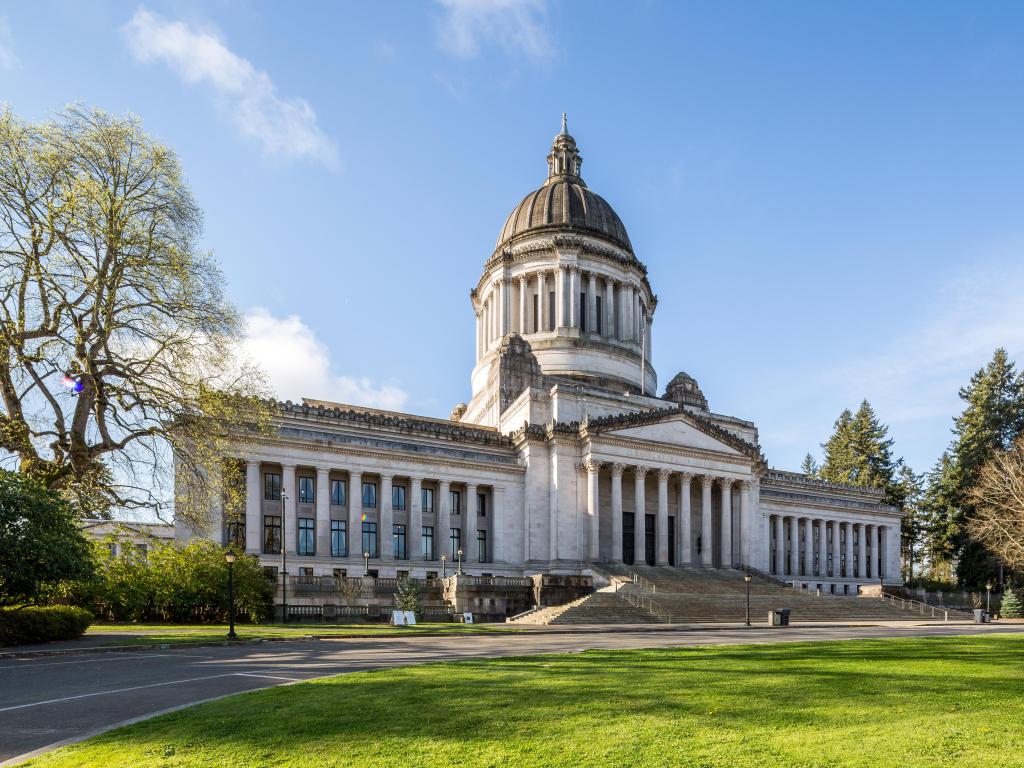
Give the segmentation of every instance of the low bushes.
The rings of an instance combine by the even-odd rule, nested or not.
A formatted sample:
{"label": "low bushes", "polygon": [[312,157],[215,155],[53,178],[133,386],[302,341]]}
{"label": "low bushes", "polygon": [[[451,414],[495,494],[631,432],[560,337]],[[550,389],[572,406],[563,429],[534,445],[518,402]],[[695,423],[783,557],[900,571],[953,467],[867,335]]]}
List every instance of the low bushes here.
{"label": "low bushes", "polygon": [[6,646],[48,641],[74,639],[81,636],[93,620],[93,615],[85,609],[69,606],[29,606],[18,608],[0,608],[0,646]]}

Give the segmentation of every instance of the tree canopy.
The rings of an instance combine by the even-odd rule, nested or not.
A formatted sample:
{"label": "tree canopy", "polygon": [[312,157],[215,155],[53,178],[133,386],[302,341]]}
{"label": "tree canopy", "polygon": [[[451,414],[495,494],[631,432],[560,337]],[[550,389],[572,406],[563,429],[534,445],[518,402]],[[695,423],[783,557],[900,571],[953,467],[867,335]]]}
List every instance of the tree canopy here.
{"label": "tree canopy", "polygon": [[881,422],[868,401],[864,399],[855,414],[846,408],[836,420],[832,436],[821,446],[824,450],[824,459],[817,476],[828,481],[881,489],[885,490],[887,503],[902,507],[904,501],[902,490],[896,476],[903,463],[901,459],[894,459],[892,453],[893,440],[889,435],[888,427]]}

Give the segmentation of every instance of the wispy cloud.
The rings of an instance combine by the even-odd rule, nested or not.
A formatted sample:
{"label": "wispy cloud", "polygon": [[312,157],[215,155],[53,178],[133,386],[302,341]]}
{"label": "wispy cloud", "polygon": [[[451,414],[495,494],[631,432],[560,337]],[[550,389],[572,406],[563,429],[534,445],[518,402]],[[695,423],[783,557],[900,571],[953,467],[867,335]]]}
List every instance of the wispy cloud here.
{"label": "wispy cloud", "polygon": [[17,58],[14,52],[14,40],[8,24],[5,17],[0,16],[0,70],[11,70],[17,65]]}
{"label": "wispy cloud", "polygon": [[443,49],[460,58],[468,59],[477,56],[484,45],[495,44],[509,52],[522,54],[532,59],[541,60],[552,56],[555,49],[545,26],[547,11],[547,0],[438,0],[444,11],[438,32],[439,41]]}
{"label": "wispy cloud", "polygon": [[246,335],[245,350],[249,358],[263,369],[270,385],[278,397],[298,401],[303,397],[328,400],[344,403],[400,411],[407,405],[408,393],[396,384],[376,382],[368,378],[340,374],[334,371],[328,348],[302,320],[297,314],[282,318],[276,317],[264,308],[255,308],[246,314]]}
{"label": "wispy cloud", "polygon": [[258,143],[266,153],[288,159],[315,160],[331,168],[337,167],[338,157],[337,148],[318,126],[316,113],[306,100],[296,97],[281,97],[268,74],[259,70],[248,60],[232,52],[216,33],[196,29],[180,21],[171,21],[140,7],[123,29],[129,47],[136,60],[145,63],[157,61],[166,64],[186,83],[206,85],[240,132]]}

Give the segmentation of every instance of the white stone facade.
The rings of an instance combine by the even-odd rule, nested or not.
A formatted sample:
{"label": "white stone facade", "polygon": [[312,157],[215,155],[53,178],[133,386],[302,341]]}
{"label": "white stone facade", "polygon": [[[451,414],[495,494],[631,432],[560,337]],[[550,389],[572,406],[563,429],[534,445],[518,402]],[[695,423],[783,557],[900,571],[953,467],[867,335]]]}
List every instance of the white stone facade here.
{"label": "white stone facade", "polygon": [[657,376],[650,363],[651,329],[658,300],[617,216],[579,177],[581,159],[564,125],[548,156],[549,179],[512,212],[471,296],[476,322],[476,364],[471,375],[472,398],[441,420],[309,400],[281,405],[276,436],[238,448],[247,468],[246,521],[230,527],[214,513],[213,536],[241,540],[269,566],[280,567],[282,542],[289,572],[303,575],[360,574],[368,569],[385,578],[404,571],[419,577],[462,569],[471,574],[586,573],[594,562],[751,568],[812,588],[855,594],[859,585],[899,582],[900,511],[883,504],[880,492],[826,483],[766,468],[754,423],[713,413],[694,379],[680,373],[657,398]]}

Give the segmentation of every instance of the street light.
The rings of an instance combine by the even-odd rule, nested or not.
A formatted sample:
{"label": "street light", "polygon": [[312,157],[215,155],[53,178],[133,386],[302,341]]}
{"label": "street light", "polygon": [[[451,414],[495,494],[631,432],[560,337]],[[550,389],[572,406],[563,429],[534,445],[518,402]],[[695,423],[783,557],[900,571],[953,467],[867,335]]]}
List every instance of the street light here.
{"label": "street light", "polygon": [[462,576],[462,561],[463,551],[460,547],[457,551],[458,561],[458,566],[457,575]]}
{"label": "street light", "polygon": [[746,626],[751,627],[750,614],[750,584],[752,580],[752,575],[748,573],[743,576],[746,586]]}
{"label": "street light", "polygon": [[446,578],[446,565],[447,559],[446,555],[442,555],[440,559],[442,564],[442,578]]}
{"label": "street light", "polygon": [[237,635],[235,631],[235,607],[233,591],[233,565],[237,558],[233,550],[228,549],[225,554],[225,558],[228,568],[228,591],[229,613],[229,631],[227,637],[232,640],[237,639]]}
{"label": "street light", "polygon": [[363,555],[364,561],[364,572],[363,576],[369,576],[368,562],[370,555],[369,551],[364,551]]}
{"label": "street light", "polygon": [[987,582],[985,586],[987,591],[986,606],[986,614],[990,613],[990,606],[992,585],[991,582]]}
{"label": "street light", "polygon": [[282,524],[281,541],[282,573],[282,619],[283,623],[288,623],[287,590],[286,544],[287,534],[287,503],[288,495],[283,487],[281,493],[282,514],[281,519]]}

